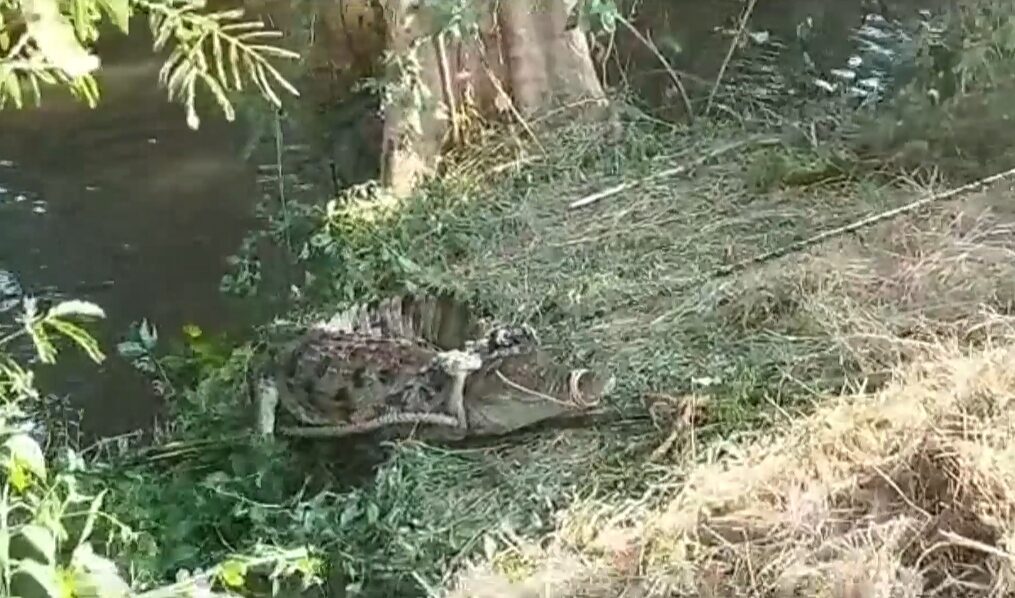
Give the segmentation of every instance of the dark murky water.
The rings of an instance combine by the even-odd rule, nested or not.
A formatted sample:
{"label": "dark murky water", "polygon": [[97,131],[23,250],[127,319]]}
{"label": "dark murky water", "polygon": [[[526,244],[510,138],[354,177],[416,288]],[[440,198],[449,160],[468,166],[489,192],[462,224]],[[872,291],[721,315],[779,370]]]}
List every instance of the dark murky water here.
{"label": "dark murky water", "polygon": [[[84,408],[86,430],[100,434],[120,433],[149,425],[160,405],[144,380],[115,354],[115,342],[132,321],[147,317],[168,337],[190,321],[212,331],[237,330],[244,321],[241,308],[217,291],[227,256],[235,251],[245,231],[252,225],[252,209],[260,191],[255,182],[255,167],[243,161],[239,152],[243,130],[207,111],[199,131],[188,130],[181,107],[168,104],[156,81],[160,61],[149,52],[149,40],[141,34],[116,41],[101,50],[103,99],[94,111],[55,90],[44,97],[42,108],[0,113],[0,267],[17,271],[26,287],[52,286],[103,305],[109,318],[98,331],[109,359],[99,369],[66,352],[67,362],[40,373],[47,390],[71,394],[76,406]],[[110,280],[110,287],[77,293],[73,290],[99,285]]]}

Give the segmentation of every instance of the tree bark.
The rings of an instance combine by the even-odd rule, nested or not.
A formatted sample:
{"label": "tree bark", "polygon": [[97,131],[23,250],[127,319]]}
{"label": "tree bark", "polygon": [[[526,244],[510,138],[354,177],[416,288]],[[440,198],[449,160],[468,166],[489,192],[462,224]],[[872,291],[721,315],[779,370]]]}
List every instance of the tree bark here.
{"label": "tree bark", "polygon": [[[413,43],[433,34],[437,27],[431,15],[409,8],[410,0],[388,0],[388,51],[413,57],[418,62],[423,105],[405,103],[391,107],[384,115],[384,141],[382,153],[381,182],[397,195],[407,194],[420,179],[435,172],[452,126],[446,107],[471,103],[486,117],[507,116],[529,120],[561,107],[571,106],[566,118],[573,119],[576,112],[584,117],[602,119],[608,116],[603,88],[597,77],[586,38],[579,29],[565,31],[565,23],[575,0],[480,0],[480,34],[477,39],[465,39],[446,44],[450,82],[443,81],[438,45],[431,43]],[[454,95],[450,100],[444,96],[448,92]]]}
{"label": "tree bark", "polygon": [[[608,117],[604,91],[596,73],[585,34],[577,29],[565,30],[565,21],[577,0],[471,0],[479,18],[479,38],[454,39],[443,35],[442,44],[433,43],[439,26],[433,14],[417,6],[420,0],[334,0],[318,5],[317,40],[309,63],[329,72],[336,91],[349,88],[352,81],[380,64],[384,54],[398,58],[387,66],[388,83],[407,82],[398,69],[414,64],[417,87],[395,93],[395,101],[384,109],[380,182],[396,195],[408,194],[422,177],[435,173],[453,127],[445,106],[470,106],[487,119],[505,118],[529,122],[552,111],[571,121],[577,115],[595,120]],[[540,119],[547,127],[554,121]],[[373,67],[364,64],[372,59]]]}

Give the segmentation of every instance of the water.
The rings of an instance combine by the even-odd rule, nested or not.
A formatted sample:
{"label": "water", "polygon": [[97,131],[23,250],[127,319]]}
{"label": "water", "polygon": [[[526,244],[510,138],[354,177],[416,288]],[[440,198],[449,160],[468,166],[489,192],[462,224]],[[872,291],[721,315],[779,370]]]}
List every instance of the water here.
{"label": "water", "polygon": [[[244,162],[239,154],[244,130],[206,111],[199,131],[187,129],[182,108],[166,103],[164,92],[156,86],[160,61],[149,53],[150,41],[138,33],[130,39],[114,39],[100,50],[104,63],[100,74],[104,97],[94,111],[54,90],[44,96],[42,109],[0,112],[0,267],[18,272],[27,289],[50,286],[73,293],[73,289],[91,289],[74,295],[100,303],[109,317],[97,330],[109,359],[99,368],[67,351],[65,363],[39,373],[46,390],[71,394],[75,405],[84,409],[84,426],[89,434],[116,434],[149,426],[162,407],[144,378],[115,355],[115,343],[133,321],[146,317],[158,326],[164,337],[176,335],[184,324],[193,322],[210,331],[235,331],[244,329],[243,309],[217,291],[227,256],[236,250],[244,233],[253,226],[253,207],[261,192],[255,181],[255,166]],[[134,31],[142,33],[145,23],[138,22]]]}

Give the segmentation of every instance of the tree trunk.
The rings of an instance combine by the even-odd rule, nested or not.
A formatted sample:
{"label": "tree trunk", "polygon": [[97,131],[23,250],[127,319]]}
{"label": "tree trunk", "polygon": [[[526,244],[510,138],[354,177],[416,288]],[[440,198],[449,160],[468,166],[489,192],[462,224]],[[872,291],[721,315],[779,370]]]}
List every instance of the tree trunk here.
{"label": "tree trunk", "polygon": [[[601,119],[607,116],[605,94],[596,74],[586,39],[580,29],[565,31],[565,22],[575,0],[478,0],[481,11],[479,39],[467,39],[444,44],[446,68],[442,70],[441,49],[432,34],[438,28],[431,15],[409,8],[412,0],[389,0],[386,15],[389,51],[418,62],[419,85],[416,102],[407,99],[387,108],[384,117],[384,136],[380,182],[397,195],[406,195],[422,177],[435,172],[451,128],[448,106],[460,106],[468,99],[486,118],[509,112],[509,117],[527,119],[543,115],[556,108],[570,106],[586,117]],[[450,74],[450,81],[443,81],[442,72]]]}
{"label": "tree trunk", "polygon": [[[406,195],[422,177],[435,172],[452,129],[448,107],[471,106],[484,117],[532,120],[560,107],[559,118],[573,120],[576,112],[585,117],[602,120],[607,114],[604,90],[598,80],[585,36],[579,29],[565,30],[565,21],[577,0],[470,0],[479,16],[479,37],[454,40],[444,35],[439,44],[434,35],[439,25],[427,10],[414,7],[420,0],[332,0],[315,5],[314,40],[307,63],[315,73],[308,98],[331,94],[330,103],[342,100],[356,79],[375,74],[384,54],[397,57],[394,64],[387,65],[388,84],[409,81],[398,73],[408,68],[415,72],[417,86],[398,90],[393,103],[384,109],[380,175],[381,183],[397,195]],[[276,0],[245,0],[246,6],[271,5],[283,12],[288,5]],[[553,119],[539,119],[547,127]]]}

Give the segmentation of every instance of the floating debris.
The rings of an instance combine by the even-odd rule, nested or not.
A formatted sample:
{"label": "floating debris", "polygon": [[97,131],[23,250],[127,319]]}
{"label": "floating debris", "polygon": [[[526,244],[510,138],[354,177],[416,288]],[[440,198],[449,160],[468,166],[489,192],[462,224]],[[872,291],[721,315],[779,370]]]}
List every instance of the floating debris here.
{"label": "floating debris", "polygon": [[24,296],[24,289],[19,279],[12,271],[0,269],[0,314],[12,310],[20,304]]}
{"label": "floating debris", "polygon": [[850,81],[854,80],[856,77],[856,71],[849,69],[831,69],[830,74],[838,78]]}
{"label": "floating debris", "polygon": [[826,78],[819,76],[813,80],[814,86],[827,93],[841,92],[845,98],[857,100],[859,105],[868,107],[878,104],[895,93],[911,74],[918,50],[918,41],[913,34],[916,27],[927,29],[931,16],[930,12],[921,12],[920,24],[890,20],[879,14],[866,14],[861,25],[852,31],[849,37],[854,46],[854,50],[847,60],[845,68],[835,68],[828,71],[829,78],[847,83],[842,87],[833,84]]}

